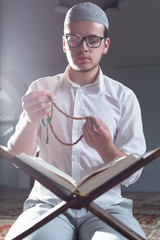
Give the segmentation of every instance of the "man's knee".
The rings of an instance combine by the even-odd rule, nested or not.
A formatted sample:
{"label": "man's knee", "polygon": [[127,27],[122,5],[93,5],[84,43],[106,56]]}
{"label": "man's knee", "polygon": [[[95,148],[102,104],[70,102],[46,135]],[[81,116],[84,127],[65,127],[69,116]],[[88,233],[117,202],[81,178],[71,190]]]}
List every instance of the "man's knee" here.
{"label": "man's knee", "polygon": [[107,240],[105,239],[114,240],[120,240],[120,238],[115,235],[116,234],[104,232],[98,231],[96,231],[92,238],[92,240]]}

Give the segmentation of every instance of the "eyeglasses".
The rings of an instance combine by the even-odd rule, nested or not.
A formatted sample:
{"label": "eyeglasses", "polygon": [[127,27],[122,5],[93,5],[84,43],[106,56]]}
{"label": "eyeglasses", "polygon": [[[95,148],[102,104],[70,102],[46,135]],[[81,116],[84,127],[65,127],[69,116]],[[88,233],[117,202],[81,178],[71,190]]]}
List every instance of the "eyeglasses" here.
{"label": "eyeglasses", "polygon": [[83,40],[85,41],[88,47],[93,48],[97,48],[101,45],[101,41],[106,37],[91,36],[83,37],[76,35],[68,35],[66,34],[65,36],[67,40],[68,45],[71,47],[77,47],[81,45]]}

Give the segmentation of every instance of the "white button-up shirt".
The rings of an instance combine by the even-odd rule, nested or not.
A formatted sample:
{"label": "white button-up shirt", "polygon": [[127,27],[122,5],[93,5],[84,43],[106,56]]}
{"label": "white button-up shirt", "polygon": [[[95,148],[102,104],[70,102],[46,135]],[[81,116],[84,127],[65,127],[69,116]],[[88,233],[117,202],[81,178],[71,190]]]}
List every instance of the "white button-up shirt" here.
{"label": "white button-up shirt", "polygon": [[[127,154],[133,154],[136,156],[143,154],[146,147],[143,132],[140,107],[134,92],[122,84],[104,75],[100,68],[98,79],[93,83],[82,87],[70,80],[67,66],[65,73],[54,76],[39,79],[31,84],[28,91],[46,89],[52,92],[56,99],[56,103],[63,111],[72,116],[78,117],[82,117],[91,115],[101,119],[109,128],[113,141],[119,150]],[[46,138],[46,128],[41,124],[38,131],[37,141],[40,151],[40,157],[51,164],[73,177],[78,182],[89,173],[102,166],[104,162],[99,155],[97,151],[87,145],[84,138],[77,144],[73,146],[64,146],[55,139],[50,130],[49,131],[49,143],[45,144]],[[52,123],[55,131],[60,139],[67,143],[75,142],[82,134],[82,128],[85,120],[78,121],[67,118],[55,109],[54,107]],[[36,182],[29,198],[34,198],[52,203],[54,203],[56,196],[37,182]],[[117,203],[122,200],[120,186],[119,184],[95,200],[105,204]],[[122,183],[127,186],[137,180],[140,175],[141,171],[138,171]],[[24,112],[21,116],[19,124],[23,123]]]}

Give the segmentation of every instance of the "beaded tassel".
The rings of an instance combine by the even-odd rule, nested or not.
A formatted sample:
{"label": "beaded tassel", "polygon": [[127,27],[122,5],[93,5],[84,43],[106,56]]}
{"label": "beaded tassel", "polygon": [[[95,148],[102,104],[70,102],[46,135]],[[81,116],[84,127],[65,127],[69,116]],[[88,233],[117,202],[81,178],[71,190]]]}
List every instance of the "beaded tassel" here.
{"label": "beaded tassel", "polygon": [[49,116],[46,120],[47,124],[45,123],[44,116],[42,120],[42,124],[45,128],[46,127],[47,136],[46,137],[46,144],[50,143],[49,142],[49,138],[48,125],[51,124],[52,119],[52,115],[50,118]]}

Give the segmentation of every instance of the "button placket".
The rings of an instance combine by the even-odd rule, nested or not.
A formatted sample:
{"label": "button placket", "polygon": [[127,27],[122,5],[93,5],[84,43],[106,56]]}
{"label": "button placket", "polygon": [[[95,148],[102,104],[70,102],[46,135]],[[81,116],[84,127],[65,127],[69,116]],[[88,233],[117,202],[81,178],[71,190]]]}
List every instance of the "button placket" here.
{"label": "button placket", "polygon": [[[72,175],[74,179],[78,182],[80,181],[80,175],[81,177],[80,168],[81,170],[80,163],[80,152],[81,150],[78,143],[72,147]],[[82,108],[83,100],[83,89],[79,88],[77,88],[75,95],[74,109],[74,113],[73,111],[75,117],[81,117]],[[83,127],[82,121],[78,120],[73,120],[72,133],[72,142],[76,141],[82,134],[82,125]]]}

